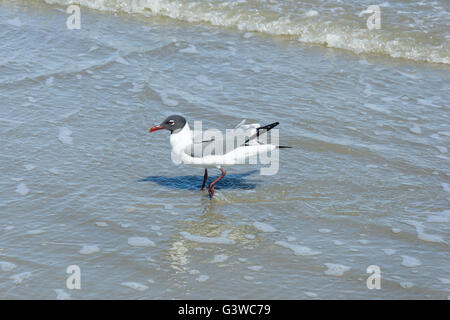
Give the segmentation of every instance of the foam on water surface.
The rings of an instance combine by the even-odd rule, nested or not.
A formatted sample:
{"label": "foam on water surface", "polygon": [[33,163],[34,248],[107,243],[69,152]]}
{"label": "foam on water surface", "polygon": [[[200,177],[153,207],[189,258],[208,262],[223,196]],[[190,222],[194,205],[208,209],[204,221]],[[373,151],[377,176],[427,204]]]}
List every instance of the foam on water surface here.
{"label": "foam on water surface", "polygon": [[409,281],[402,281],[401,283],[400,281],[400,286],[405,289],[409,289],[413,287],[414,287],[414,283]]}
{"label": "foam on water surface", "polygon": [[70,145],[73,143],[72,132],[71,130],[65,127],[61,127],[60,129],[59,127],[59,133],[58,138],[61,143]]}
{"label": "foam on water surface", "polygon": [[270,225],[266,223],[258,222],[254,222],[253,225],[255,228],[262,232],[276,232],[277,230],[277,229]]}
{"label": "foam on water surface", "polygon": [[54,289],[54,290],[56,294],[56,300],[68,300],[72,299],[71,295],[65,291],[61,289]]}
{"label": "foam on water surface", "polygon": [[85,245],[80,249],[79,253],[84,255],[88,255],[92,254],[97,253],[101,250],[100,249],[98,246],[94,245]]}
{"label": "foam on water surface", "polygon": [[149,289],[149,287],[148,286],[141,283],[135,282],[123,282],[119,285],[129,288],[130,288],[137,291],[145,291]]}
{"label": "foam on water surface", "polygon": [[31,230],[28,230],[27,233],[29,235],[38,235],[43,233],[46,231],[39,229],[35,229]]}
{"label": "foam on water surface", "polygon": [[427,216],[427,222],[446,223],[450,221],[450,210],[445,210],[443,211],[434,213]]}
{"label": "foam on water surface", "polygon": [[36,166],[31,164],[26,164],[28,165],[24,165],[25,169],[28,171],[30,171],[36,168]]}
{"label": "foam on water surface", "polygon": [[229,258],[227,257],[229,256],[222,254],[218,255],[215,255],[212,261],[210,262],[213,263],[220,263],[225,261]]}
{"label": "foam on water surface", "polygon": [[146,237],[131,237],[129,238],[128,239],[128,243],[130,246],[139,247],[155,247],[155,243],[151,240]]}
{"label": "foam on water surface", "polygon": [[307,291],[304,291],[304,293],[307,297],[314,298],[318,297],[318,295],[316,293]]}
{"label": "foam on water surface", "polygon": [[30,272],[21,272],[23,273],[16,274],[10,277],[10,279],[12,279],[15,285],[16,284],[20,284],[26,280],[30,279],[32,275],[32,273]]}
{"label": "foam on water surface", "polygon": [[422,265],[421,261],[417,258],[405,255],[402,255],[402,260],[401,264],[406,267],[411,268],[417,267],[421,265]]}
{"label": "foam on water surface", "polygon": [[107,227],[108,225],[108,223],[100,221],[99,222],[95,222],[95,225],[99,227]]}
{"label": "foam on water surface", "polygon": [[261,266],[249,266],[248,269],[249,269],[256,272],[261,270],[264,268]]}
{"label": "foam on water surface", "polygon": [[16,265],[13,263],[6,261],[0,261],[0,270],[4,272],[8,272],[11,271],[16,268]]}
{"label": "foam on water surface", "polygon": [[26,184],[24,183],[20,183],[16,188],[16,192],[19,194],[23,196],[28,194],[29,192],[29,190]]}
{"label": "foam on water surface", "polygon": [[200,282],[203,282],[208,280],[209,278],[209,276],[207,275],[201,275],[197,277],[196,280]]}
{"label": "foam on water surface", "polygon": [[209,237],[197,235],[194,235],[188,232],[180,232],[180,235],[187,240],[195,242],[203,243],[216,244],[233,244],[236,242],[233,240],[228,238],[228,236],[231,232],[231,230],[226,230],[218,237]]}
{"label": "foam on water surface", "polygon": [[320,254],[320,252],[319,251],[315,251],[308,247],[299,245],[292,244],[284,241],[279,241],[275,242],[276,245],[289,249],[293,251],[295,255],[303,256],[307,256]]}
{"label": "foam on water surface", "polygon": [[383,249],[383,251],[385,254],[391,256],[389,255],[393,255],[398,251],[394,249],[385,248],[387,249]]}
{"label": "foam on water surface", "polygon": [[[395,28],[384,28],[383,32],[375,35],[366,28],[360,28],[370,14],[361,9],[361,5],[346,6],[346,10],[352,10],[351,14],[337,16],[335,10],[340,7],[335,5],[328,8],[320,5],[313,9],[306,9],[293,1],[285,1],[283,10],[275,3],[246,2],[237,4],[247,14],[241,14],[235,7],[236,3],[232,1],[222,1],[221,5],[210,6],[206,3],[186,0],[165,0],[137,2],[117,0],[108,1],[80,0],[79,4],[94,9],[112,12],[124,12],[133,14],[137,13],[146,16],[161,16],[194,24],[207,23],[216,26],[248,32],[259,32],[275,36],[288,36],[297,37],[297,41],[312,44],[319,44],[334,48],[349,50],[356,54],[369,53],[388,55],[395,58],[399,58],[438,63],[450,64],[450,54],[441,34],[434,29],[434,23],[409,25],[403,23]],[[404,7],[415,6],[404,11],[397,9],[396,14],[406,20],[412,13],[419,22],[426,18],[436,20],[436,13],[432,11],[424,11],[420,6],[403,3]],[[184,54],[199,54],[195,45],[190,44],[179,51]],[[44,0],[48,3],[58,3],[67,6],[67,0]],[[431,31],[435,39],[441,40],[431,42],[424,39]],[[11,18],[10,25],[20,25],[20,21]],[[124,59],[119,57],[119,62],[123,63]]]}
{"label": "foam on water surface", "polygon": [[327,275],[336,276],[340,276],[345,275],[343,274],[351,269],[352,268],[341,264],[329,263],[325,263],[325,265],[327,268],[328,269],[323,272]]}

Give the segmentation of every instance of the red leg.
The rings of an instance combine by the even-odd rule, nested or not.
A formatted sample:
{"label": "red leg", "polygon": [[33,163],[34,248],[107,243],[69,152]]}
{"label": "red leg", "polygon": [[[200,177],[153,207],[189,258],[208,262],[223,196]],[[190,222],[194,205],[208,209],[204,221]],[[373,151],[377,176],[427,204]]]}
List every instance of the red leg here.
{"label": "red leg", "polygon": [[221,168],[219,168],[222,173],[222,175],[215,180],[211,183],[210,182],[209,189],[209,194],[211,198],[214,194],[214,185],[226,175],[226,171]]}
{"label": "red leg", "polygon": [[208,175],[206,167],[205,170],[203,182],[201,189],[202,192],[205,188],[206,183]]}

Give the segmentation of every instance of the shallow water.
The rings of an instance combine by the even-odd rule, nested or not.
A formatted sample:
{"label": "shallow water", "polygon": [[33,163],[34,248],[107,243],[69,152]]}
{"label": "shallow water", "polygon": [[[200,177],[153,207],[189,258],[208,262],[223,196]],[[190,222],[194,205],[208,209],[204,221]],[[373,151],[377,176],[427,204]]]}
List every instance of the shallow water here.
{"label": "shallow water", "polygon": [[[137,10],[97,10],[81,7],[82,30],[67,30],[65,6],[38,1],[0,2],[0,7],[0,146],[0,298],[149,299],[161,298],[334,299],[350,298],[447,299],[449,292],[450,149],[448,39],[447,20],[423,20],[423,29],[397,24],[404,34],[417,34],[412,43],[425,43],[416,56],[395,58],[390,52],[343,50],[324,46],[320,41],[299,41],[299,34],[268,32],[237,23],[233,25],[200,19],[173,17],[169,14],[142,14]],[[167,132],[149,134],[148,129],[172,113],[184,114],[190,121],[202,119],[204,128],[232,128],[244,118],[263,123],[280,121],[280,143],[294,147],[280,152],[280,171],[275,176],[260,176],[257,168],[248,165],[230,168],[211,201],[201,190],[202,169],[175,166],[171,161]],[[303,12],[318,11],[316,18],[333,20],[331,13],[345,6],[337,1],[320,6],[311,1],[301,11],[269,5],[258,11],[275,20],[270,14],[290,12],[296,27]],[[366,268],[372,264],[381,267],[381,290],[366,289]],[[66,289],[66,267],[77,264],[81,270],[81,290]],[[430,3],[429,16],[438,19],[437,8],[448,6],[445,1]],[[345,8],[348,15],[365,10],[366,6]],[[365,19],[353,14],[352,23],[364,27]],[[401,5],[386,3],[381,12],[389,16],[389,9]],[[435,42],[420,38],[427,31],[435,34]],[[399,11],[415,11],[410,0]],[[204,7],[192,5],[194,12],[208,13]],[[387,24],[381,37],[392,37]],[[249,12],[261,2],[253,1],[247,8]],[[346,15],[335,23],[345,25]],[[410,53],[408,46],[396,49]]]}

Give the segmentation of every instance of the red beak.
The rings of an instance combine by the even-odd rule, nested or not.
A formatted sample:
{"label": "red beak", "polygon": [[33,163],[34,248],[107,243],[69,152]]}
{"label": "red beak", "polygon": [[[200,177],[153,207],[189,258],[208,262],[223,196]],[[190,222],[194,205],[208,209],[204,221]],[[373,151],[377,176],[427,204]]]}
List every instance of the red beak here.
{"label": "red beak", "polygon": [[165,127],[158,125],[156,125],[152,127],[149,131],[151,133],[158,130],[165,129]]}

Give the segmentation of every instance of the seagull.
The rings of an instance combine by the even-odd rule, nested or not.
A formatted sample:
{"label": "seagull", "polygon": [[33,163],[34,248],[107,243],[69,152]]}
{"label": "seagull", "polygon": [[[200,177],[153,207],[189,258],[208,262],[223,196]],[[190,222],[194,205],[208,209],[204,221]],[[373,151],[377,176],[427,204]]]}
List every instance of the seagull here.
{"label": "seagull", "polygon": [[244,164],[246,159],[261,154],[278,149],[292,147],[260,143],[258,138],[279,124],[279,122],[275,122],[261,127],[258,123],[250,124],[245,124],[246,120],[242,121],[230,132],[236,136],[240,136],[244,142],[235,148],[224,153],[220,153],[216,148],[219,141],[214,138],[207,140],[196,139],[196,133],[190,129],[189,124],[183,116],[179,115],[171,115],[164,120],[161,124],[153,126],[149,131],[151,133],[155,131],[164,129],[170,131],[170,142],[172,149],[171,155],[174,162],[187,164],[193,166],[204,168],[204,176],[201,190],[205,190],[208,174],[207,168],[216,168],[221,171],[221,175],[208,185],[208,191],[211,199],[214,194],[214,185],[226,175],[226,171],[222,167],[227,167],[239,164]]}

